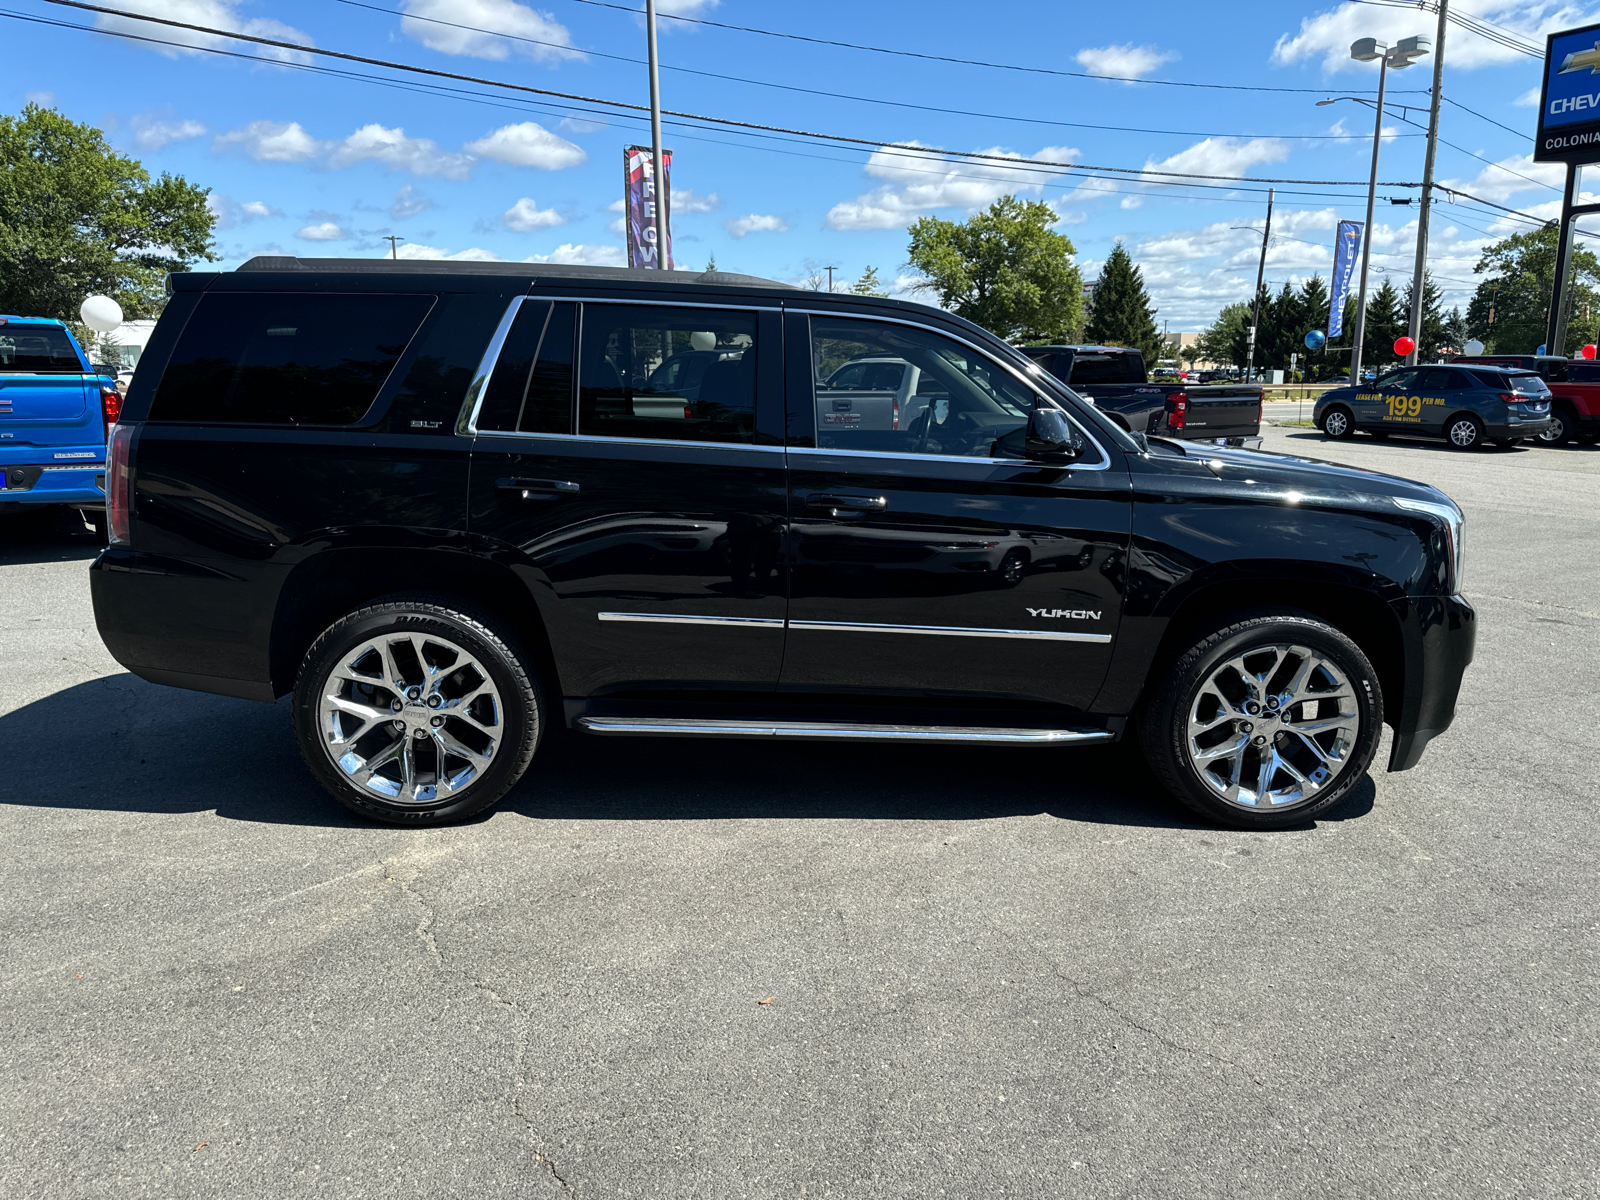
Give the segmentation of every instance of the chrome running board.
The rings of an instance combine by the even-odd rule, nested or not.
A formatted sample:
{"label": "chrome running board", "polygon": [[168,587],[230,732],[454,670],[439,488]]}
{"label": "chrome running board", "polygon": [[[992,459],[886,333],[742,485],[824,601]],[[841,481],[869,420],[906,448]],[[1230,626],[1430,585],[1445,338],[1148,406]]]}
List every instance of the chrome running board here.
{"label": "chrome running board", "polygon": [[1092,727],[1043,729],[858,724],[823,722],[583,716],[577,719],[577,725],[590,733],[609,735],[702,736],[723,737],[772,737],[793,739],[867,741],[891,740],[972,745],[1063,745],[1113,741],[1113,732]]}

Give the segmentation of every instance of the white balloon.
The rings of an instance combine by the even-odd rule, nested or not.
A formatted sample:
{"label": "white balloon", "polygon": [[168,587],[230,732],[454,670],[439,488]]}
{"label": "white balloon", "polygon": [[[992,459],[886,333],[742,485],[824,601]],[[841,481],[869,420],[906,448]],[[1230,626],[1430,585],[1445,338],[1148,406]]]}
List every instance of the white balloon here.
{"label": "white balloon", "polygon": [[97,332],[108,333],[118,328],[123,323],[123,313],[117,302],[107,296],[93,295],[84,300],[80,308],[80,316],[84,324]]}
{"label": "white balloon", "polygon": [[716,344],[716,333],[707,331],[696,331],[691,333],[690,338],[691,348],[698,350],[709,350],[714,348]]}
{"label": "white balloon", "polygon": [[1473,339],[1466,342],[1463,348],[1465,353],[1470,356],[1477,356],[1482,354],[1484,350],[1484,343],[1476,339]]}

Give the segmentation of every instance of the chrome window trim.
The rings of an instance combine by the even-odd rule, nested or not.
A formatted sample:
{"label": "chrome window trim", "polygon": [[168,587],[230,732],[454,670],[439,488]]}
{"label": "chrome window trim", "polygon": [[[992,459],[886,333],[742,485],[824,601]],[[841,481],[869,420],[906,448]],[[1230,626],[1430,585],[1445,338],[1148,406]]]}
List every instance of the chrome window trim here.
{"label": "chrome window trim", "polygon": [[476,435],[483,437],[501,437],[527,439],[548,439],[572,442],[649,446],[673,446],[723,450],[746,450],[784,453],[787,447],[762,443],[709,442],[673,439],[643,438],[632,438],[604,435],[564,434],[516,431],[487,430]]}
{"label": "chrome window trim", "polygon": [[781,306],[774,304],[763,305],[654,300],[626,298],[564,296],[550,296],[533,293],[529,298],[557,301],[562,300],[585,304],[610,304],[664,307],[702,308],[747,311],[782,312]]}
{"label": "chrome window trim", "polygon": [[[830,317],[835,319],[869,321],[902,325],[932,333],[963,345],[1009,373],[1030,392],[1064,413],[1082,435],[1099,452],[1100,462],[1093,464],[1047,464],[1070,470],[1108,470],[1112,465],[1109,453],[1071,411],[1041,390],[1019,369],[993,356],[992,352],[952,332],[921,322],[872,314],[854,314],[832,310],[819,310],[804,308],[788,308],[784,311],[800,315]],[[905,455],[918,458],[937,458],[949,461],[962,456],[926,455]],[[1037,460],[1024,459],[1011,461],[1032,462]]]}
{"label": "chrome window trim", "polygon": [[1113,635],[997,628],[925,626],[875,623],[790,620],[787,626],[792,629],[811,629],[841,632],[897,633],[943,636],[956,636],[1108,644]]}
{"label": "chrome window trim", "polygon": [[924,461],[938,461],[950,463],[994,464],[1016,466],[1041,466],[1039,460],[1011,458],[989,458],[973,456],[958,456],[889,451],[878,451],[807,447],[787,447],[791,453],[814,456],[839,455],[854,457]]}
{"label": "chrome window trim", "polygon": [[534,297],[524,295],[513,298],[509,303],[482,357],[466,393],[456,430],[457,436],[476,436],[478,419],[490,380],[510,331],[523,303]]}
{"label": "chrome window trim", "polygon": [[781,628],[785,626],[785,618],[763,618],[619,612],[599,612],[596,617],[603,622],[680,624],[685,625],[725,625],[766,628]]}

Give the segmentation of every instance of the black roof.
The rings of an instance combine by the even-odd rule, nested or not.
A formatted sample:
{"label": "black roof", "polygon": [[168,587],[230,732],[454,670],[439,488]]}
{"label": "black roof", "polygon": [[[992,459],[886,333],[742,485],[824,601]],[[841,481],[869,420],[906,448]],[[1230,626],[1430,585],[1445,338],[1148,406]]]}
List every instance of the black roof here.
{"label": "black roof", "polygon": [[745,274],[716,271],[701,272],[598,266],[482,261],[364,258],[303,258],[286,256],[257,256],[240,265],[235,272],[315,271],[372,274],[428,274],[525,278],[567,278],[603,281],[752,286],[796,290],[793,285]]}
{"label": "black roof", "polygon": [[1038,350],[1058,351],[1067,350],[1078,352],[1111,353],[1142,353],[1136,348],[1129,347],[1086,344],[1026,344],[1019,347],[1025,351]]}

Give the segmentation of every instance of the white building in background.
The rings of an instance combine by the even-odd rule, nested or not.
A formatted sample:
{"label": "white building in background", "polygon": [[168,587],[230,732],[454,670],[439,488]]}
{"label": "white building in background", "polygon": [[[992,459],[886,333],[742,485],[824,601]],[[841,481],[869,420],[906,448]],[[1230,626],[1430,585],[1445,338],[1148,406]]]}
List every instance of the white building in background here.
{"label": "white building in background", "polygon": [[92,362],[99,364],[116,365],[129,369],[135,368],[157,324],[156,319],[141,319],[123,322],[115,331],[95,337],[92,347],[86,347]]}

